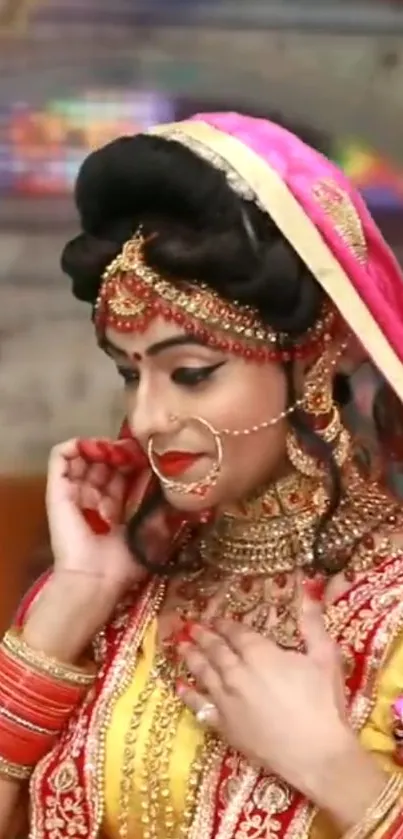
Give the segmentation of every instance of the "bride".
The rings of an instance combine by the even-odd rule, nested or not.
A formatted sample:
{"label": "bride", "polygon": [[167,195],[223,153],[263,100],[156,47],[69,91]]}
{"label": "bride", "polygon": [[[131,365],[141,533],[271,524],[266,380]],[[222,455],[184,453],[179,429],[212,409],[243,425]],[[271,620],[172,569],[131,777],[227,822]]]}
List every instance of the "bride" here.
{"label": "bride", "polygon": [[75,191],[82,232],[64,249],[62,264],[77,297],[90,304],[97,343],[124,381],[126,421],[119,440],[71,440],[56,447],[50,457],[46,498],[55,567],[30,591],[0,646],[0,838],[21,836],[23,817],[29,821],[31,839],[238,839],[390,836],[399,826],[403,748],[403,513],[392,482],[402,452],[403,348],[403,285],[399,269],[363,203],[338,169],[287,131],[271,123],[234,114],[211,114],[118,140],[91,155],[82,168]]}

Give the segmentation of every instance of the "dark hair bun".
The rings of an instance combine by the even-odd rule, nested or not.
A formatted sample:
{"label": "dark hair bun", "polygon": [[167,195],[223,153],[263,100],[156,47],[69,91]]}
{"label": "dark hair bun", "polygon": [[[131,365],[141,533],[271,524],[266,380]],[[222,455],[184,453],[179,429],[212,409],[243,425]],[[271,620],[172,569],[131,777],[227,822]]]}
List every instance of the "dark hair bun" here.
{"label": "dark hair bun", "polygon": [[268,324],[293,336],[301,334],[313,325],[319,314],[323,298],[321,289],[303,263],[269,217],[261,212],[254,203],[243,201],[228,185],[225,175],[178,142],[152,136],[139,135],[118,139],[90,155],[81,167],[76,186],[75,196],[83,233],[66,245],[62,257],[62,270],[71,277],[75,297],[91,303],[95,302],[103,271],[141,224],[145,233],[159,233],[146,247],[146,259],[153,267],[175,280],[187,279],[207,283],[225,298],[256,307]]}

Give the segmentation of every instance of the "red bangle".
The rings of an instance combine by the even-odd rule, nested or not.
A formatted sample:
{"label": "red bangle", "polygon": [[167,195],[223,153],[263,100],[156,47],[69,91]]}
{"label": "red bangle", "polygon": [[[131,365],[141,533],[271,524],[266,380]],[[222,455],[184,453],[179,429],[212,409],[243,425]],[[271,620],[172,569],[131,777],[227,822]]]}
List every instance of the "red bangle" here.
{"label": "red bangle", "polygon": [[382,835],[382,839],[403,839],[403,807],[397,816],[392,823]]}
{"label": "red bangle", "polygon": [[52,747],[62,729],[76,707],[80,703],[95,680],[95,674],[86,672],[77,668],[69,667],[29,648],[23,639],[15,631],[8,632],[0,645],[0,774],[12,778],[26,777],[29,768],[33,768]]}
{"label": "red bangle", "polygon": [[[18,662],[10,658],[7,653],[0,647],[0,673],[13,684],[21,683],[20,685],[29,683],[31,690],[34,694],[38,695],[38,688],[40,688],[39,696],[48,696],[49,701],[53,701],[58,704],[65,702],[68,705],[78,702],[87,689],[87,687],[65,684],[52,679],[46,674],[39,673],[34,670],[28,670]],[[29,672],[29,682],[26,677]],[[57,691],[54,690],[57,685]]]}
{"label": "red bangle", "polygon": [[46,739],[46,749],[44,738],[36,738],[31,734],[30,738],[22,738],[21,734],[16,728],[15,732],[12,728],[6,728],[1,720],[0,725],[0,740],[1,756],[4,760],[18,764],[29,765],[34,767],[51,748],[56,738]]}

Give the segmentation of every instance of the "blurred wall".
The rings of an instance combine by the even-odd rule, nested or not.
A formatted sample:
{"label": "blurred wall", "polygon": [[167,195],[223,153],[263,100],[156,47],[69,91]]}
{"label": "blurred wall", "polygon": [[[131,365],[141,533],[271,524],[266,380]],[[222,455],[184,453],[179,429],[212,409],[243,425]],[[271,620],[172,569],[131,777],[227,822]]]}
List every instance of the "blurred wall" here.
{"label": "blurred wall", "polygon": [[0,428],[0,474],[37,472],[45,469],[50,446],[72,436],[113,433],[120,413],[120,385],[111,363],[97,348],[88,307],[75,301],[70,292],[68,279],[62,276],[59,266],[60,252],[68,233],[55,235],[50,232],[41,235],[25,233],[0,233]]}
{"label": "blurred wall", "polygon": [[262,29],[226,30],[192,26],[144,27],[111,25],[88,26],[64,22],[63,26],[44,22],[28,30],[27,34],[2,43],[0,53],[0,100],[52,96],[64,90],[77,90],[96,84],[115,84],[164,90],[175,93],[242,97],[261,107],[285,111],[292,118],[309,120],[314,127],[340,133],[356,133],[384,152],[403,159],[403,128],[401,94],[403,87],[403,38],[399,35],[371,35],[316,33]]}

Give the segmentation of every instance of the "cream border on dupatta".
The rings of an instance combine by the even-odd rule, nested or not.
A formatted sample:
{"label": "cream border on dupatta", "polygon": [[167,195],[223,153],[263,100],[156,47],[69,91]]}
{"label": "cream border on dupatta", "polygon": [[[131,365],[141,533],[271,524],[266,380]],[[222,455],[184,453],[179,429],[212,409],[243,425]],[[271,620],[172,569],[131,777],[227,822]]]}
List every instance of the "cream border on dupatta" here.
{"label": "cream border on dupatta", "polygon": [[281,177],[269,163],[238,139],[202,121],[183,121],[185,122],[156,126],[149,133],[181,141],[181,136],[197,143],[227,163],[253,192],[258,202],[268,213],[339,310],[345,321],[356,335],[378,368],[403,402],[403,365],[373,316],[361,298],[319,231]]}

